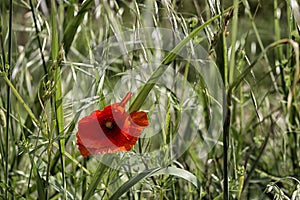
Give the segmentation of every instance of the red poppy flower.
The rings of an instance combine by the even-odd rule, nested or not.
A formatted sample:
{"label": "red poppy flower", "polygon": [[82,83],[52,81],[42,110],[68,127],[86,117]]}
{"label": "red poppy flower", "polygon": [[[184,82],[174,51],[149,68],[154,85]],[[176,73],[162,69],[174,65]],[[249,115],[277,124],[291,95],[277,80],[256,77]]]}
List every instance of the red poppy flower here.
{"label": "red poppy flower", "polygon": [[79,121],[78,126],[78,131],[76,135],[78,148],[82,156],[86,157],[90,155],[99,154],[113,153],[118,152],[126,152],[132,149],[141,133],[148,125],[148,118],[146,113],[142,111],[136,111],[129,114],[125,110],[125,106],[131,97],[131,93],[129,92],[120,103],[110,104],[112,105],[107,106],[102,110],[97,110],[93,112],[88,116],[86,116]]}

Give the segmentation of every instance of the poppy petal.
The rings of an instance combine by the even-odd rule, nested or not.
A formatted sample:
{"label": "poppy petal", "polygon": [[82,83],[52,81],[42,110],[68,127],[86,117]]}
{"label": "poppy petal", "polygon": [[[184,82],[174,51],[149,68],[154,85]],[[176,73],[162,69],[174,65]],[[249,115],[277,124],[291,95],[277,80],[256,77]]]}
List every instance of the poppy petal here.
{"label": "poppy petal", "polygon": [[122,129],[122,134],[124,134],[129,141],[132,137],[138,137],[140,136],[142,131],[148,126],[148,118],[146,113],[142,111],[137,111],[130,114],[130,115],[124,124],[123,128]]}
{"label": "poppy petal", "polygon": [[[82,155],[86,157],[86,156],[95,154],[99,154],[112,153],[120,151],[126,151],[126,148],[119,144],[123,144],[127,139],[120,134],[119,130],[115,133],[113,132],[109,135],[105,133],[105,129],[101,125],[98,120],[98,116],[101,116],[103,112],[98,110],[85,117],[79,121],[77,137],[77,142],[78,148]],[[117,136],[121,135],[121,137]]]}
{"label": "poppy petal", "polygon": [[77,143],[76,143],[78,146],[78,148],[80,152],[83,157],[86,157],[92,154],[86,149],[86,148],[83,144],[81,140],[78,131],[76,134],[77,139]]}
{"label": "poppy petal", "polygon": [[136,112],[132,112],[130,115],[132,122],[137,125],[140,126],[145,127],[143,126],[148,126],[148,117],[146,113],[142,111],[134,111]]}
{"label": "poppy petal", "polygon": [[116,153],[121,151],[125,152],[131,150],[135,144],[142,131],[148,126],[148,121],[146,112],[138,111],[134,112],[129,115],[125,110],[125,106],[131,96],[130,91],[123,99],[120,103],[116,103],[105,107],[101,112],[101,110],[97,110],[93,112],[88,116],[81,119],[78,124],[78,131],[76,135],[78,148],[81,154],[85,157],[96,154]]}

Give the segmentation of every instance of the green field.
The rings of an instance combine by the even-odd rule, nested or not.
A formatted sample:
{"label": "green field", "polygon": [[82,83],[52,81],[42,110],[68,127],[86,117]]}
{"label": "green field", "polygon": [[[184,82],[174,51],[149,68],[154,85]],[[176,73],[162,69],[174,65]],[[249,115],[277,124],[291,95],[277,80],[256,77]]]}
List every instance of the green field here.
{"label": "green field", "polygon": [[300,200],[300,71],[299,52],[300,30],[300,8],[297,0],[276,0],[270,1],[248,0],[159,0],[79,0],[2,0],[0,10],[0,158],[0,199],[157,199],[182,200],[255,199]]}

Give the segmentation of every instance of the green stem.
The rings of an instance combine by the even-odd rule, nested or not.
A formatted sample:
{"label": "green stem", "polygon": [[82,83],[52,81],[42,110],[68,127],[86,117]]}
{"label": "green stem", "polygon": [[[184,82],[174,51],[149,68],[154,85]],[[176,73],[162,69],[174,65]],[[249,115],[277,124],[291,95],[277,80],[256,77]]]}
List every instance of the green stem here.
{"label": "green stem", "polygon": [[34,7],[32,1],[33,0],[30,0],[30,5],[32,13],[33,20],[34,22],[36,34],[39,48],[40,52],[43,65],[44,72],[46,76],[45,79],[47,83],[48,80],[48,74],[46,64],[44,57],[42,46],[39,35],[39,31],[36,18],[35,13]]}
{"label": "green stem", "polygon": [[[229,135],[231,119],[231,94],[229,90],[227,94],[227,99],[224,103],[223,105],[223,109],[224,113],[226,113],[225,121],[223,127],[223,155],[224,153],[223,162],[223,172],[224,180],[223,185],[224,189],[223,198],[224,200],[228,200],[229,198],[229,191],[228,170],[228,147]],[[227,47],[225,35],[225,31],[223,29],[220,39],[221,39],[220,46],[222,53],[218,56],[222,56],[219,62],[220,68],[224,69],[223,70],[223,79],[225,87],[227,88],[228,84],[228,76],[227,74],[228,70],[228,66],[227,61],[228,63],[227,54]],[[226,99],[225,92],[224,95],[223,99]]]}
{"label": "green stem", "polygon": [[[9,86],[7,84],[7,104],[6,121],[7,125],[6,127],[5,146],[5,185],[6,183],[5,192],[5,198],[8,199],[9,177],[8,174],[8,163],[9,139],[9,135],[10,115],[10,110],[11,104],[10,96],[11,90]],[[9,15],[9,21],[8,48],[8,66],[10,66],[11,68],[12,52],[12,19],[13,5],[12,0],[10,0]],[[8,69],[8,74],[7,79],[10,80],[11,78],[10,73],[10,69]],[[3,59],[5,60],[5,56]]]}
{"label": "green stem", "polygon": [[[229,135],[231,119],[231,95],[230,90],[227,94],[227,102],[225,103],[226,107],[226,108],[223,109],[226,110],[226,114],[225,121],[223,127],[223,151],[224,155],[223,159],[224,181],[224,191],[223,198],[224,200],[228,200],[229,198],[229,190],[228,171],[228,147]],[[224,99],[226,98],[225,96]]]}
{"label": "green stem", "polygon": [[[62,87],[61,83],[60,68],[60,64],[59,64],[56,70],[55,74],[55,78],[56,88],[54,105],[55,113],[56,125],[56,129],[58,137],[60,137],[60,134],[64,132],[64,123],[63,116],[62,97],[62,92],[61,87]],[[62,139],[59,139],[58,145],[59,143],[59,148],[61,164],[62,179],[62,183],[64,190],[65,192],[66,190],[65,171],[65,160],[63,154],[64,151],[65,153],[65,146],[64,148],[65,140],[65,135],[63,135]],[[66,191],[65,194],[66,196]]]}
{"label": "green stem", "polygon": [[[41,128],[41,124],[40,123],[31,110],[27,105],[16,89],[13,85],[9,79],[7,75],[4,75],[3,77],[8,86],[11,90],[18,100],[22,105],[28,114],[34,122],[35,123],[37,127]],[[7,112],[8,114],[8,111]]]}
{"label": "green stem", "polygon": [[[274,0],[274,17],[275,35],[275,41],[281,40],[280,39],[280,24],[277,13],[278,8],[278,4],[277,0]],[[287,90],[284,75],[285,73],[283,69],[284,67],[282,63],[278,63],[280,64],[279,70],[280,68],[280,74],[281,84],[282,82],[281,88],[283,92],[284,96],[287,96]],[[276,50],[277,58],[278,62],[281,62],[283,59],[283,51],[281,46],[279,46]],[[289,16],[288,14],[287,16]]]}
{"label": "green stem", "polygon": [[[224,102],[223,106],[223,110],[226,115],[223,127],[223,198],[224,200],[228,200],[229,198],[229,185],[228,164],[228,147],[229,135],[231,120],[231,95],[230,91],[227,92],[227,96],[226,98],[226,93],[223,93],[223,99],[228,99]],[[219,69],[222,69],[222,73],[223,81],[225,88],[228,88],[228,85],[230,85],[230,80],[228,70],[227,44],[226,39],[226,26],[227,26],[224,18],[221,18],[221,28],[220,39],[219,54],[216,55],[220,58],[216,58],[220,61],[218,61]],[[222,16],[224,15],[223,2],[223,0],[220,0],[221,11],[220,11]]]}
{"label": "green stem", "polygon": [[231,48],[229,70],[229,84],[231,84],[233,80],[234,76],[235,62],[235,49],[237,33],[238,19],[238,18],[239,0],[234,0],[234,6],[233,15],[231,34],[232,32],[231,40]]}

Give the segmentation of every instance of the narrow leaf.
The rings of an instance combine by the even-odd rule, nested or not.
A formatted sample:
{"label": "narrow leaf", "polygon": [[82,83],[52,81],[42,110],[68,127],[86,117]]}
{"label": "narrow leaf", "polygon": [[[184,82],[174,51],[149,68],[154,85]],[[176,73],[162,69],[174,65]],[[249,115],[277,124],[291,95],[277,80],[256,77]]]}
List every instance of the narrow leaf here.
{"label": "narrow leaf", "polygon": [[157,81],[166,70],[171,63],[176,58],[179,53],[188,42],[196,36],[203,29],[208,25],[221,16],[221,14],[219,14],[211,18],[204,23],[193,31],[179,43],[177,45],[163,60],[159,67],[155,70],[147,82],[143,87],[131,105],[128,112],[132,112],[140,109],[140,108],[150,92]]}
{"label": "narrow leaf", "polygon": [[57,59],[58,55],[58,34],[57,30],[56,15],[57,12],[55,2],[56,1],[52,0],[51,3],[51,29],[52,33],[51,38],[52,36],[51,43],[51,52],[52,60],[55,61]]}
{"label": "narrow leaf", "polygon": [[65,53],[67,56],[72,44],[75,35],[77,31],[79,26],[82,22],[84,18],[84,16],[88,11],[90,7],[92,2],[95,2],[92,0],[86,0],[83,4],[77,15],[73,18],[72,19],[67,26],[65,31],[64,34],[63,40]]}
{"label": "narrow leaf", "polygon": [[108,167],[104,164],[103,163],[106,163],[107,163],[107,160],[108,158],[109,160],[109,155],[104,155],[103,160],[106,160],[101,163],[100,162],[96,170],[96,171],[93,176],[90,184],[88,189],[83,198],[83,200],[87,200],[91,198],[93,196],[96,189],[102,178],[103,174],[107,171]]}
{"label": "narrow leaf", "polygon": [[176,176],[182,178],[191,183],[200,190],[200,182],[197,177],[188,171],[185,170],[180,168],[172,167],[169,167],[165,168],[155,168],[147,170],[137,175],[122,185],[110,198],[110,200],[116,200],[129,190],[130,188],[142,180],[149,177],[159,175],[171,175]]}

